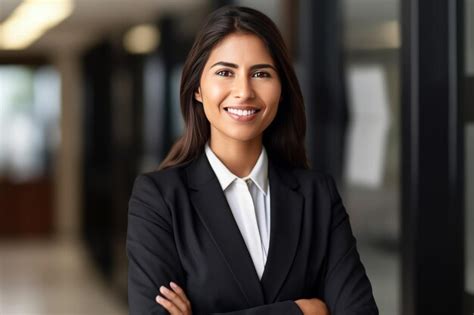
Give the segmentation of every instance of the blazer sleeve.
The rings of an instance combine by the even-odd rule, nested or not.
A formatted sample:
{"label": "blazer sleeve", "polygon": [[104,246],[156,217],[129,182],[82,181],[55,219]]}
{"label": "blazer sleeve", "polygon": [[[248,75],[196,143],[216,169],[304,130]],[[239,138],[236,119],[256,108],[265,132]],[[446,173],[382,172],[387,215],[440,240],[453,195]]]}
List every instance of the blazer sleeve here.
{"label": "blazer sleeve", "polygon": [[327,274],[325,280],[324,299],[332,315],[378,315],[378,310],[374,299],[370,282],[368,278],[364,267],[361,262],[356,246],[356,240],[353,235],[350,225],[349,218],[336,187],[334,179],[329,175],[327,175],[327,182],[330,194],[332,205],[332,209],[330,232],[328,248]]}
{"label": "blazer sleeve", "polygon": [[283,302],[278,302],[250,308],[245,309],[231,312],[219,313],[213,313],[209,315],[271,315],[303,315],[303,313],[298,306],[294,301],[281,301]]}
{"label": "blazer sleeve", "polygon": [[[127,235],[126,240],[126,249],[128,260],[128,295],[129,311],[130,315],[168,314],[167,310],[155,301],[155,297],[159,294],[159,286],[168,285],[171,280],[180,283],[185,283],[185,273],[181,265],[175,244],[172,230],[170,210],[166,205],[159,189],[150,177],[145,174],[141,174],[135,180],[129,202]],[[245,315],[262,315],[266,314],[285,315],[303,315],[298,306],[292,301],[284,301],[276,303],[254,307],[233,312],[214,314]]]}
{"label": "blazer sleeve", "polygon": [[126,249],[128,260],[128,291],[129,313],[133,315],[137,314],[169,314],[166,310],[154,300],[159,293],[159,286],[168,285],[171,280],[180,283],[184,283],[184,273],[175,246],[172,230],[170,213],[157,186],[149,176],[143,174],[136,177],[129,202],[126,244]]}

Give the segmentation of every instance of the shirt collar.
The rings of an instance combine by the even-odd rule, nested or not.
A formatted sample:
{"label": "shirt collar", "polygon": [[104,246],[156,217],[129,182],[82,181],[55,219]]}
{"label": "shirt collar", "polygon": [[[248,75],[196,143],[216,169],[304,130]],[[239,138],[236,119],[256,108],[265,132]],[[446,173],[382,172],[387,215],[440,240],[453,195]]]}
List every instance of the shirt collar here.
{"label": "shirt collar", "polygon": [[[258,159],[252,170],[248,176],[241,178],[243,180],[251,179],[260,190],[266,195],[268,190],[268,158],[264,146],[262,146],[262,150]],[[208,140],[205,145],[205,152],[211,166],[216,175],[219,182],[223,190],[223,191],[238,177],[229,170],[215,154],[210,147]]]}

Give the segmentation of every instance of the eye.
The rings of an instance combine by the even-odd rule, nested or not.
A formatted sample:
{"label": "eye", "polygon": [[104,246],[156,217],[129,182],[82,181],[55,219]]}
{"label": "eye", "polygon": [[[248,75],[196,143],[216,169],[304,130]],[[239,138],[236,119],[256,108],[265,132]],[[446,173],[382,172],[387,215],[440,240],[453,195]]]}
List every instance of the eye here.
{"label": "eye", "polygon": [[261,71],[257,71],[259,72],[255,72],[254,75],[253,73],[254,77],[261,78],[268,78],[272,76],[267,72]]}
{"label": "eye", "polygon": [[232,72],[228,70],[221,70],[217,72],[216,71],[216,75],[220,76],[227,77],[232,75]]}

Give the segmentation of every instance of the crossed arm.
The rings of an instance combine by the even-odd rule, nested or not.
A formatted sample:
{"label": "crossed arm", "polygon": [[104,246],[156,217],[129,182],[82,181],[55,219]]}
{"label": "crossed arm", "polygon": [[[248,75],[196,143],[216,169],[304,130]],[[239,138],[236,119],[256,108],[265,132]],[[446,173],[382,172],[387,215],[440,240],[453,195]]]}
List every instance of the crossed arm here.
{"label": "crossed arm", "polygon": [[[184,282],[185,274],[180,265],[176,263],[179,259],[174,246],[172,230],[170,224],[170,216],[160,191],[151,178],[145,175],[141,175],[136,179],[129,204],[127,238],[126,245],[128,260],[128,289],[130,314],[191,314],[192,306],[183,289],[177,285],[165,287],[170,280],[180,284]],[[230,315],[249,315],[270,314],[299,315],[303,314],[326,315],[326,313],[311,313],[303,310],[315,309],[325,304],[309,300],[289,301],[280,302],[259,306],[233,312],[224,313]],[[160,288],[161,298],[157,296],[157,288]],[[159,269],[159,274],[153,271]],[[164,255],[158,253],[168,253]]]}
{"label": "crossed arm", "polygon": [[[163,296],[157,294],[156,302],[163,306],[171,315],[191,315],[192,311],[191,304],[183,289],[174,282],[170,282],[170,288],[163,286],[160,287],[160,292]],[[329,315],[329,312],[324,302],[318,299],[314,298],[312,299],[302,299],[295,301],[298,307],[304,315]],[[231,312],[235,314],[242,314],[242,312]],[[252,313],[246,311],[250,314]]]}

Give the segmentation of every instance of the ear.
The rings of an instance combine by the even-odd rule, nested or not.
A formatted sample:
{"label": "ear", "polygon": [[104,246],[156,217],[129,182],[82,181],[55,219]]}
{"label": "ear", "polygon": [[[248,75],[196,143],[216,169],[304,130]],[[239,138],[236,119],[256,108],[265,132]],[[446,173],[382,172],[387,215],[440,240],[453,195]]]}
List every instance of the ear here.
{"label": "ear", "polygon": [[194,96],[197,101],[202,103],[202,98],[200,86],[196,92],[195,90]]}

